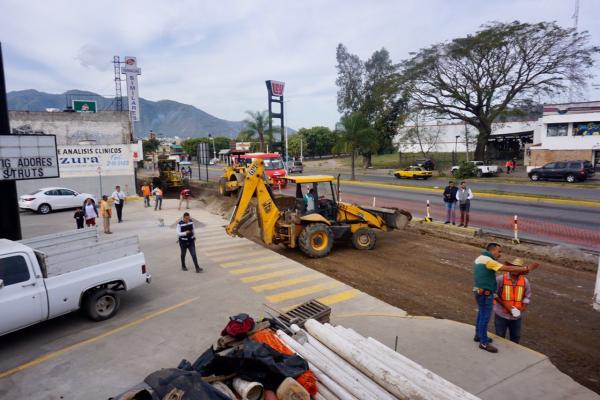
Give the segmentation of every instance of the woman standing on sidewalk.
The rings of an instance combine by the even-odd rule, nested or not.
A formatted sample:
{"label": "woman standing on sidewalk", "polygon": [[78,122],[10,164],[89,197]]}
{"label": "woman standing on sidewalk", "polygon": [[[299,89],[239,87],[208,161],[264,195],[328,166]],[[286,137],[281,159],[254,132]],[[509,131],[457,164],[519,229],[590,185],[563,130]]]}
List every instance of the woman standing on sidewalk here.
{"label": "woman standing on sidewalk", "polygon": [[113,234],[110,230],[110,220],[112,216],[112,211],[111,204],[108,199],[108,195],[103,195],[102,198],[100,205],[100,210],[103,221],[104,233],[107,234]]}

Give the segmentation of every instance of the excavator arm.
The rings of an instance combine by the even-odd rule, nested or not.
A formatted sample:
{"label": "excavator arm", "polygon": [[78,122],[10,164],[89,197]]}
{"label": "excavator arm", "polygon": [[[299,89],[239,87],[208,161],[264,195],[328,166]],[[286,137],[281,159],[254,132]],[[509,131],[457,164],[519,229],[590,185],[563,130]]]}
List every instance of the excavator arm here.
{"label": "excavator arm", "polygon": [[247,168],[244,184],[241,188],[237,203],[234,209],[229,223],[226,227],[226,233],[232,236],[236,235],[239,228],[250,205],[252,198],[256,197],[257,203],[257,215],[263,242],[267,244],[272,244],[275,233],[275,226],[280,217],[280,211],[277,207],[269,187],[265,184],[264,177],[264,160],[258,159]]}

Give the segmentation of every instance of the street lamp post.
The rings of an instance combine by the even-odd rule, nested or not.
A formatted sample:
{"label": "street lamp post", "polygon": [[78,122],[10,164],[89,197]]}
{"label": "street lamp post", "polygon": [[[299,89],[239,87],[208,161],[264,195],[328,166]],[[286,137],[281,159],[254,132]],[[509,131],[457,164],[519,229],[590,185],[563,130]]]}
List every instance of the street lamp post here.
{"label": "street lamp post", "polygon": [[209,133],[208,138],[212,141],[213,147],[213,159],[216,159],[216,150],[214,137],[211,136],[213,135]]}
{"label": "street lamp post", "polygon": [[458,164],[457,155],[457,145],[458,139],[460,136],[461,135],[456,135],[455,138],[455,147],[453,157],[453,164],[456,165]]}

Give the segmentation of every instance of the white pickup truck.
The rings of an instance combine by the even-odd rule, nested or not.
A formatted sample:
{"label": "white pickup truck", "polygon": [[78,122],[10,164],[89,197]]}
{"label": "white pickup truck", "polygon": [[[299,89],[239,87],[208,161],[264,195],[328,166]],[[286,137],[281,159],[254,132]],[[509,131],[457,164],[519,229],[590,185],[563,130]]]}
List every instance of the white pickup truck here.
{"label": "white pickup truck", "polygon": [[[476,175],[477,177],[488,176],[493,176],[497,175],[498,171],[498,166],[494,165],[487,165],[482,161],[469,161],[476,166],[477,170]],[[452,166],[451,170],[451,174],[454,175],[459,168],[459,166]]]}
{"label": "white pickup truck", "polygon": [[8,333],[82,308],[91,319],[98,321],[110,318],[118,312],[120,302],[118,291],[133,289],[151,281],[151,277],[146,268],[144,255],[139,249],[139,242],[137,236],[100,241],[96,230],[87,229],[42,236],[17,242],[0,238],[0,335]]}

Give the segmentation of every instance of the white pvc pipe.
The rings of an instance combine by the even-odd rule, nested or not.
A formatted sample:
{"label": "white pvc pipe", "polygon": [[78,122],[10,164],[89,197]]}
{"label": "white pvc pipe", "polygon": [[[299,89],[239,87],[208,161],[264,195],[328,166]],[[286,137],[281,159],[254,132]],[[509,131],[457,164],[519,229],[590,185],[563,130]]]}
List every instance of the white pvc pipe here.
{"label": "white pvc pipe", "polygon": [[306,350],[297,342],[292,338],[279,329],[276,333],[279,338],[296,353],[302,357],[308,362],[311,369],[319,381],[323,382],[332,392],[342,400],[359,400],[341,385],[340,382],[335,381],[326,374],[313,362],[315,358],[310,356]]}
{"label": "white pvc pipe", "polygon": [[313,337],[307,333],[308,339],[308,343],[303,346],[308,346],[328,359],[350,376],[355,377],[362,386],[369,390],[379,399],[393,400],[396,398],[386,391],[374,381],[365,375],[359,370],[352,366]]}
{"label": "white pvc pipe", "polygon": [[314,320],[309,320],[304,324],[309,333],[350,363],[354,365],[364,373],[394,395],[401,399],[408,399],[437,400],[437,398],[424,391],[405,377],[385,365],[337,334],[331,326],[323,325]]}
{"label": "white pvc pipe", "polygon": [[319,384],[318,387],[318,393],[316,399],[318,399],[318,396],[321,396],[321,399],[328,400],[339,400],[339,398],[334,394],[323,384]]}
{"label": "white pvc pipe", "polygon": [[338,326],[334,329],[340,333],[343,332],[342,337],[346,337],[359,347],[371,354],[380,361],[394,367],[399,372],[408,377],[412,377],[417,385],[436,393],[441,397],[450,399],[469,400],[479,399],[477,397],[468,392],[410,359],[384,345],[373,338],[365,338],[349,328],[345,328]]}

